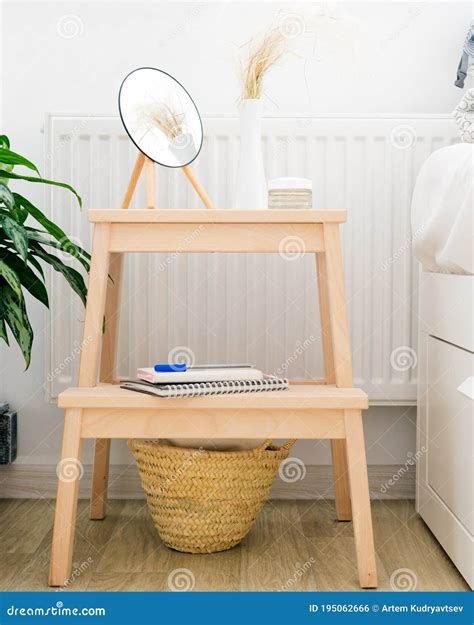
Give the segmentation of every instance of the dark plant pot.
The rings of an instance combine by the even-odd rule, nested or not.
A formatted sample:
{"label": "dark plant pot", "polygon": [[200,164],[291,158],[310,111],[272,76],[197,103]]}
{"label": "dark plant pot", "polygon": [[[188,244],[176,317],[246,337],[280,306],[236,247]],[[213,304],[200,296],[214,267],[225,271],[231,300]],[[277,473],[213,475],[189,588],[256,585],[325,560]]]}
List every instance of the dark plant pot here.
{"label": "dark plant pot", "polygon": [[9,410],[8,404],[4,402],[0,402],[0,464],[7,464],[11,463],[16,459],[17,451],[17,413]]}

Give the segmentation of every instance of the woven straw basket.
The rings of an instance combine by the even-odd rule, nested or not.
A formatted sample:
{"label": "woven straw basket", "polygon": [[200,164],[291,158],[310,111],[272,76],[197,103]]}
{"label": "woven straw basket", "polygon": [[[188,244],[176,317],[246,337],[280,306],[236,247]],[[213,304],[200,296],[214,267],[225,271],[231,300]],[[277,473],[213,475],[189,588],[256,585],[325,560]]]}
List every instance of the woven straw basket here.
{"label": "woven straw basket", "polygon": [[271,486],[280,464],[288,455],[289,450],[295,441],[291,440],[280,448],[274,447],[269,440],[256,449],[243,451],[211,451],[170,446],[159,441],[132,439],[128,444],[136,459],[151,515],[162,541],[168,546],[179,551],[191,553],[210,553],[230,549],[239,543],[249,531],[268,497]]}

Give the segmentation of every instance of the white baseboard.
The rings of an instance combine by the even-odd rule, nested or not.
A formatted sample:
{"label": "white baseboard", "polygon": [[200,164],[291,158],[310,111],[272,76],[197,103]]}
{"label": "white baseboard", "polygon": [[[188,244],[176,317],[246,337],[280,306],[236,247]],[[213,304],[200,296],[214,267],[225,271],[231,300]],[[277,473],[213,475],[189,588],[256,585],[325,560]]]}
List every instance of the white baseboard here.
{"label": "white baseboard", "polygon": [[[56,498],[56,467],[49,465],[29,465],[13,464],[0,467],[0,498]],[[283,481],[277,475],[270,497],[274,499],[334,499],[332,469],[331,465],[307,465],[304,479],[290,483]],[[415,499],[415,468],[397,465],[368,465],[370,494],[373,499]],[[114,499],[139,499],[144,497],[139,478],[138,471],[135,465],[112,465],[110,469],[109,486],[109,498]],[[92,469],[89,465],[84,467],[84,472],[80,486],[80,498],[88,498],[90,490]]]}

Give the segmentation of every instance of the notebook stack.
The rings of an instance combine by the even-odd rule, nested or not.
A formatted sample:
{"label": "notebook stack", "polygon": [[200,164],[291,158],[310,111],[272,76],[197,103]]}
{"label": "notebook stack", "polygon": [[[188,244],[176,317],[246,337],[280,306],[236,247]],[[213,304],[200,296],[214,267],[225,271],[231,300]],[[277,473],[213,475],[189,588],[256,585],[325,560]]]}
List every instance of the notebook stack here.
{"label": "notebook stack", "polygon": [[121,388],[165,398],[189,397],[256,392],[267,392],[288,389],[288,380],[265,374],[251,365],[197,365],[189,367],[183,364],[170,365],[156,365],[152,368],[142,368],[137,370],[137,380],[122,382]]}

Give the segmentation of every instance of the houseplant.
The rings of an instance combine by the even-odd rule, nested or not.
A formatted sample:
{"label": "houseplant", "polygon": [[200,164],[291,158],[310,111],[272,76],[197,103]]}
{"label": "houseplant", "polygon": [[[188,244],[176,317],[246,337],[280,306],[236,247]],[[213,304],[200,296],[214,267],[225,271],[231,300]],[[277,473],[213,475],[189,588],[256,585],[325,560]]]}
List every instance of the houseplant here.
{"label": "houseplant", "polygon": [[[81,208],[81,199],[75,190],[68,184],[42,178],[36,166],[26,158],[11,150],[8,137],[0,134],[0,337],[9,345],[9,331],[21,349],[27,369],[30,363],[33,335],[25,300],[25,293],[29,293],[48,308],[49,302],[45,283],[44,264],[49,265],[55,270],[60,272],[85,304],[86,298],[86,287],[81,273],[64,262],[53,250],[60,250],[62,258],[75,260],[88,272],[90,255],[80,247],[72,242],[67,235],[38,208],[22,195],[10,189],[9,185],[10,181],[19,180],[62,187],[74,193]],[[18,174],[12,170],[17,166],[21,166],[33,171],[35,175]],[[30,225],[30,219],[34,219],[39,228]]]}

